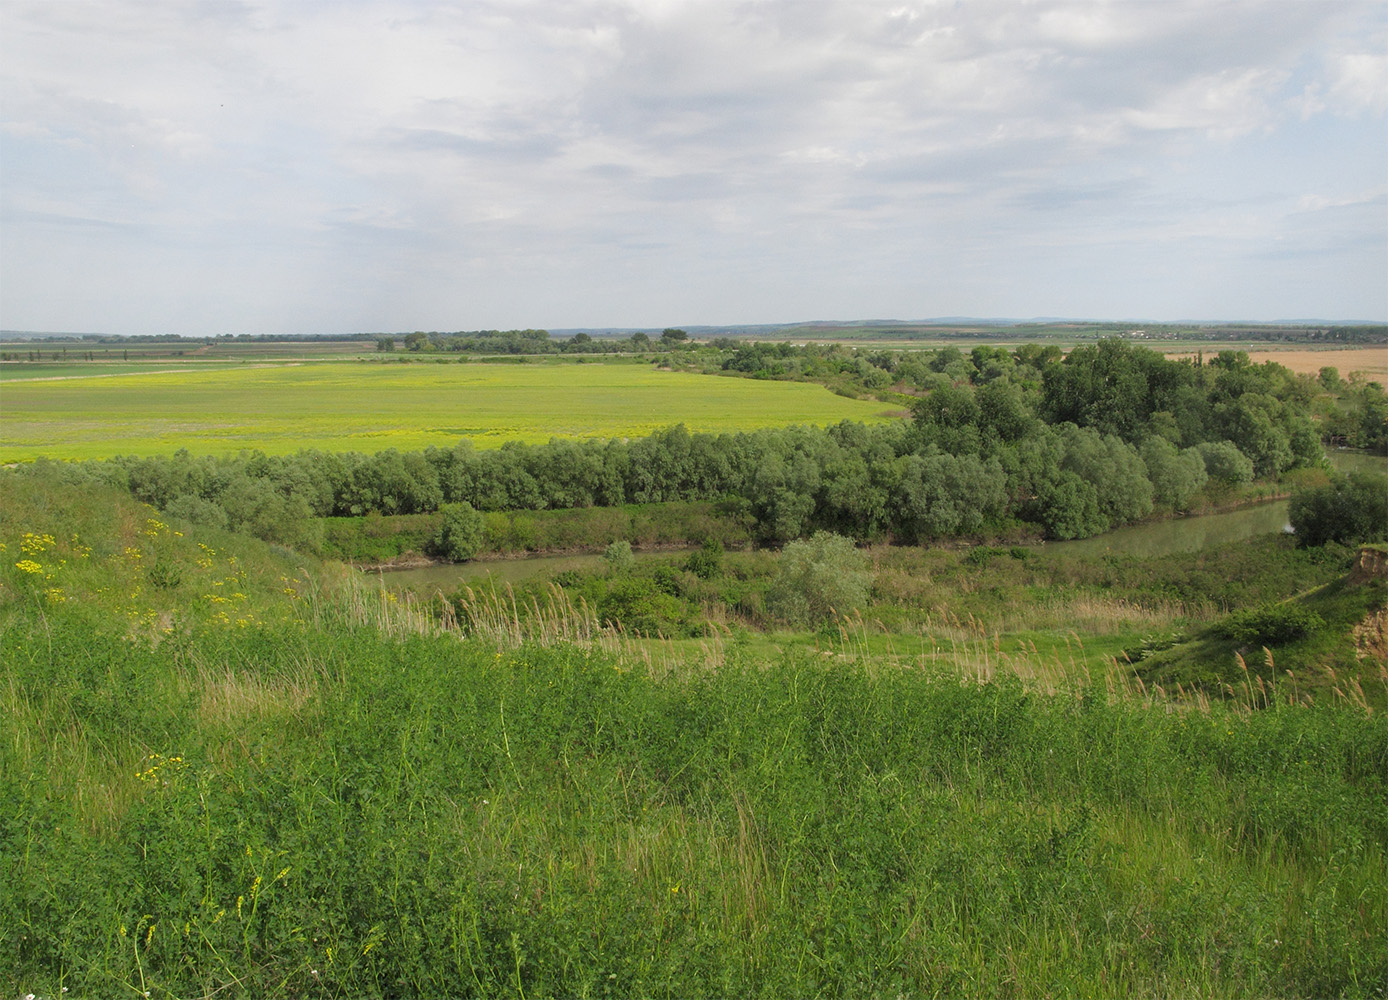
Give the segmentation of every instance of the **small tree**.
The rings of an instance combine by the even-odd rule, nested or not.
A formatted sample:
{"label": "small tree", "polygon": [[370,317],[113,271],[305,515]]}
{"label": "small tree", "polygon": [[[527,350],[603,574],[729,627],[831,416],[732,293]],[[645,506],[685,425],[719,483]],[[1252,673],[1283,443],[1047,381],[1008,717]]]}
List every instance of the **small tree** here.
{"label": "small tree", "polygon": [[820,531],[807,541],[799,540],[790,543],[782,550],[779,570],[768,595],[769,608],[776,614],[792,624],[805,625],[826,620],[835,614],[844,615],[866,602],[873,578],[872,573],[866,570],[866,558],[855,547],[851,539],[829,532]]}
{"label": "small tree", "polygon": [[1208,476],[1214,479],[1230,483],[1245,483],[1253,480],[1254,470],[1252,461],[1246,456],[1232,442],[1231,441],[1207,442],[1197,445],[1196,449],[1204,461]]}
{"label": "small tree", "polygon": [[1289,518],[1300,546],[1318,546],[1333,541],[1349,544],[1388,541],[1388,477],[1369,473],[1355,473],[1344,479],[1294,494],[1289,504]]}
{"label": "small tree", "polygon": [[701,579],[707,580],[713,578],[720,572],[724,553],[724,546],[716,539],[710,538],[705,541],[700,549],[690,554],[685,564],[685,568]]}
{"label": "small tree", "polygon": [[1153,490],[1155,501],[1170,506],[1175,510],[1184,510],[1194,494],[1204,486],[1209,478],[1204,460],[1196,449],[1190,448],[1180,451],[1168,440],[1153,436],[1143,443],[1141,452]]}
{"label": "small tree", "polygon": [[440,526],[431,543],[432,552],[454,562],[463,562],[473,557],[483,546],[486,534],[483,515],[465,502],[445,504],[440,507],[441,519]]}
{"label": "small tree", "polygon": [[612,573],[626,573],[635,565],[635,560],[630,543],[625,540],[618,540],[611,543],[604,552],[604,557]]}

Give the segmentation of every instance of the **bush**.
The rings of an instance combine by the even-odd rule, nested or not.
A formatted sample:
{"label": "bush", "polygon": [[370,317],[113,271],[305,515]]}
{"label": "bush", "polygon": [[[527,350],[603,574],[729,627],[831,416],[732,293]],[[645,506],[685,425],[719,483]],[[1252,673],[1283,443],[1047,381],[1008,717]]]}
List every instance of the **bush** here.
{"label": "bush", "polygon": [[661,635],[669,637],[697,635],[700,630],[696,613],[686,602],[659,589],[655,581],[642,577],[625,576],[610,582],[607,591],[599,600],[596,608],[599,619],[606,624],[615,624],[627,632],[650,636]]}
{"label": "bush", "polygon": [[699,578],[705,580],[711,579],[720,572],[724,553],[724,546],[716,539],[707,539],[700,549],[690,554],[685,564],[685,568]]}
{"label": "bush", "polygon": [[471,558],[482,548],[486,535],[485,517],[465,501],[442,505],[440,526],[429,547],[433,553],[454,562],[462,562]]}
{"label": "bush", "polygon": [[1209,476],[1205,460],[1197,449],[1191,448],[1179,451],[1168,441],[1159,437],[1151,437],[1143,444],[1141,452],[1152,486],[1156,502],[1180,511],[1186,508],[1192,496],[1205,486]]}
{"label": "bush", "polygon": [[1320,615],[1300,605],[1287,604],[1234,612],[1215,626],[1213,631],[1218,637],[1230,640],[1242,645],[1276,645],[1296,640],[1326,628],[1326,623]]}
{"label": "bush", "polygon": [[629,571],[635,566],[635,559],[630,543],[625,540],[617,540],[608,545],[604,552],[604,557],[612,573],[624,573]]}
{"label": "bush", "polygon": [[188,494],[179,497],[170,502],[164,511],[170,516],[197,525],[226,529],[229,523],[227,513],[219,504],[194,495]]}
{"label": "bush", "polygon": [[1320,546],[1332,541],[1350,544],[1388,540],[1388,477],[1369,473],[1354,473],[1346,479],[1340,479],[1322,487],[1300,491],[1293,495],[1289,507],[1289,518],[1300,546]]}
{"label": "bush", "polygon": [[803,625],[821,622],[837,614],[844,615],[865,603],[872,583],[872,574],[865,570],[865,556],[855,548],[851,539],[829,532],[818,532],[807,541],[793,541],[782,550],[779,572],[771,587],[768,600],[772,612],[792,624]]}

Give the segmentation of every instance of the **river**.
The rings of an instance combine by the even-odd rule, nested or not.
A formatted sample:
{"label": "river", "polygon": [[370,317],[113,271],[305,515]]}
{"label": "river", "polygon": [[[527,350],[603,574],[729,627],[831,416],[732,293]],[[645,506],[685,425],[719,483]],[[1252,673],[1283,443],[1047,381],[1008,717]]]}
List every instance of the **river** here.
{"label": "river", "polygon": [[[410,589],[420,593],[452,592],[464,584],[487,586],[490,582],[499,588],[534,576],[555,574],[566,570],[591,571],[602,565],[605,558],[599,553],[563,555],[541,555],[507,559],[477,560],[461,564],[445,564],[398,570],[385,571],[382,576],[392,588]],[[638,562],[673,554],[670,550],[632,553]]]}
{"label": "river", "polygon": [[[1288,529],[1288,501],[1280,500],[1222,513],[1194,516],[1128,526],[1085,539],[1045,543],[1036,548],[1084,556],[1108,554],[1155,556],[1202,549]],[[464,584],[501,586],[539,575],[550,575],[567,570],[590,571],[602,565],[602,554],[578,554],[478,561],[457,565],[448,564],[387,572],[384,577],[393,588],[410,589],[420,593],[451,592]],[[1350,451],[1332,451],[1328,456],[1332,464],[1342,472],[1371,471],[1388,473],[1388,458]],[[670,551],[634,552],[638,561],[671,556]]]}
{"label": "river", "polygon": [[[1288,500],[1279,500],[1227,512],[1187,517],[1122,527],[1093,537],[1071,541],[1045,543],[1044,549],[1085,556],[1111,553],[1124,555],[1153,556],[1203,549],[1270,533],[1290,530],[1288,519]],[[1388,474],[1388,458],[1359,452],[1336,450],[1328,453],[1329,461],[1340,471],[1346,473],[1371,471]]]}

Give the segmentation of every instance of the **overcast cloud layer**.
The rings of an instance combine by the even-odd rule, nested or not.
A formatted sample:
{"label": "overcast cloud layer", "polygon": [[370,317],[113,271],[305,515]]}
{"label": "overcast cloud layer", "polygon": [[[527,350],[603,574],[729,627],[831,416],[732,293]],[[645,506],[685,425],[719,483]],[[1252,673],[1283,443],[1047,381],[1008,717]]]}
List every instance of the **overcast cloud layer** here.
{"label": "overcast cloud layer", "polygon": [[96,2],[7,0],[0,8],[0,328],[186,334],[705,324],[956,315],[1252,319],[1388,319],[1388,5],[1381,3],[1149,3],[689,2]]}

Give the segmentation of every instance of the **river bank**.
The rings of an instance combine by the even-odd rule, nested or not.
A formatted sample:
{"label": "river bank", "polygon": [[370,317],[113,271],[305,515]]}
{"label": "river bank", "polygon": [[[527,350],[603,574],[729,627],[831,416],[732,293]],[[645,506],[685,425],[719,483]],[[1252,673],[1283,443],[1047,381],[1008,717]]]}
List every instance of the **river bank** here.
{"label": "river bank", "polygon": [[[628,540],[639,558],[689,550],[712,538],[730,552],[753,548],[752,522],[741,501],[730,500],[714,502],[685,502],[567,510],[494,512],[485,514],[487,547],[468,563],[455,564],[425,554],[438,525],[438,514],[323,519],[325,540],[321,554],[365,572],[391,574],[396,581],[407,582],[400,574],[416,573],[422,578],[468,580],[490,576],[509,582],[560,568],[566,559],[585,567],[615,541]],[[1183,513],[1169,512],[1083,540],[1043,541],[1033,527],[1019,522],[1010,529],[984,537],[945,540],[936,547],[964,550],[978,545],[1065,548],[1069,551],[1150,554],[1187,551],[1285,529],[1290,487],[1317,477],[1315,470],[1306,470],[1295,483],[1262,482],[1209,488]],[[1327,456],[1338,472],[1388,471],[1388,458],[1338,449]]]}

